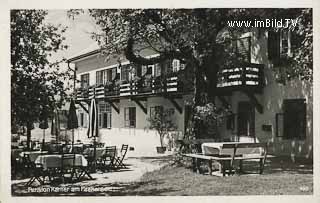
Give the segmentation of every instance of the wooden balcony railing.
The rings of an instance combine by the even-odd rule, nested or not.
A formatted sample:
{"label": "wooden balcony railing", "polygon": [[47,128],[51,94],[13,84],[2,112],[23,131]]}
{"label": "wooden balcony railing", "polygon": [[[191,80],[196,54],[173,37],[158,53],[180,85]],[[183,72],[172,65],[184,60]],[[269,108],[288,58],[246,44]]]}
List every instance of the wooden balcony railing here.
{"label": "wooden balcony railing", "polygon": [[264,83],[263,64],[244,63],[246,64],[239,65],[238,67],[230,68],[226,68],[220,71],[218,77],[218,81],[217,86],[218,90],[222,91],[237,90],[244,88],[248,90],[262,90]]}
{"label": "wooden balcony railing", "polygon": [[139,80],[135,81],[131,81],[120,85],[120,96],[131,96],[145,94],[151,94],[168,93],[172,93],[181,92],[182,89],[178,88],[183,86],[178,83],[182,83],[178,80],[178,72],[177,74],[173,74],[165,76],[154,77],[142,78]]}
{"label": "wooden balcony railing", "polygon": [[[133,81],[119,83],[119,81],[115,81],[110,84],[92,87],[92,86],[86,89],[78,89],[77,94],[77,100],[84,100],[94,98],[92,97],[99,98],[126,97],[144,95],[153,95],[167,93],[167,94],[180,93],[185,93],[193,89],[192,82],[185,81],[187,77],[182,78],[183,72],[174,72],[169,74],[156,77],[146,77]],[[233,68],[226,68],[221,70],[218,76],[217,91],[220,93],[229,93],[233,91],[245,90],[255,92],[261,92],[264,85],[264,66],[261,64],[246,63]]]}

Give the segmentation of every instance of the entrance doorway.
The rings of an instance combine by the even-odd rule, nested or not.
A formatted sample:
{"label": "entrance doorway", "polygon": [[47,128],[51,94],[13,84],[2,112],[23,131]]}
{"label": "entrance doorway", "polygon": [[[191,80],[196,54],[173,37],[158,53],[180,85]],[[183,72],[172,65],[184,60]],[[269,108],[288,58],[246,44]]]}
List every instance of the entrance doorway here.
{"label": "entrance doorway", "polygon": [[241,137],[250,137],[255,138],[255,111],[254,107],[250,102],[246,101],[243,101],[238,103],[238,107],[237,126],[237,133],[238,139]]}

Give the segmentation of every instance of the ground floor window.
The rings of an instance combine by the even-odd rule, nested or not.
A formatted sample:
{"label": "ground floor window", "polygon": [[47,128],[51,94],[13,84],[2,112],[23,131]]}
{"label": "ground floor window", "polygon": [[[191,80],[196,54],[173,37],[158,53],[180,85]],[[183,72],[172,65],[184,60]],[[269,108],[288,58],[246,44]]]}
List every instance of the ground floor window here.
{"label": "ground floor window", "polygon": [[306,136],[306,100],[304,99],[285,99],[283,102],[283,137],[287,139],[294,139],[292,138],[304,139]]}
{"label": "ground floor window", "polygon": [[98,123],[100,128],[109,128],[109,130],[112,126],[112,113],[111,106],[112,105],[103,103],[104,104],[99,104],[99,114],[98,112],[99,118]]}
{"label": "ground floor window", "polygon": [[124,108],[124,113],[125,127],[135,128],[136,126],[136,108],[134,107],[128,107]]}

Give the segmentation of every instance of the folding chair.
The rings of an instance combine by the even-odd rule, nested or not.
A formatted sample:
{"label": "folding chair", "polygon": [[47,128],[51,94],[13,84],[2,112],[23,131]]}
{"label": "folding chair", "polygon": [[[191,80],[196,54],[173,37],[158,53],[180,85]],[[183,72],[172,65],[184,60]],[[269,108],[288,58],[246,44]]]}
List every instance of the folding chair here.
{"label": "folding chair", "polygon": [[42,165],[33,163],[30,159],[29,155],[28,154],[24,154],[23,160],[25,165],[27,168],[29,174],[31,178],[29,180],[26,184],[26,186],[30,186],[36,179],[41,185],[44,184],[44,180],[40,179],[42,178],[40,177],[44,175],[44,173]]}
{"label": "folding chair", "polygon": [[64,184],[65,173],[66,174],[71,174],[71,176],[70,178],[72,182],[72,179],[75,174],[75,154],[62,154],[61,161],[61,172],[60,170],[62,180]]}
{"label": "folding chair", "polygon": [[107,146],[105,149],[105,153],[101,156],[103,165],[103,168],[107,169],[108,171],[114,168],[115,168],[116,149],[116,146]]}
{"label": "folding chair", "polygon": [[117,157],[116,156],[115,162],[115,166],[117,169],[120,168],[126,168],[125,163],[124,165],[123,161],[128,150],[128,145],[124,145],[124,143],[121,148],[120,154],[122,155]]}

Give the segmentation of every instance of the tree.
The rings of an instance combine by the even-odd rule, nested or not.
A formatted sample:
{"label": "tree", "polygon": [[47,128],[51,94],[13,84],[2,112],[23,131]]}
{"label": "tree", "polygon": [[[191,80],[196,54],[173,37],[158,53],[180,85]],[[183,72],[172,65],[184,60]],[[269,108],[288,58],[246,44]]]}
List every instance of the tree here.
{"label": "tree", "polygon": [[[27,143],[29,148],[31,137],[31,131],[35,122],[39,122],[45,112],[50,115],[55,105],[61,106],[63,101],[66,96],[65,90],[69,88],[64,86],[64,83],[70,76],[68,72],[60,70],[59,65],[60,61],[51,62],[49,58],[53,53],[68,48],[62,43],[65,38],[61,35],[65,32],[66,28],[43,23],[48,11],[40,10],[12,10],[10,19],[11,27],[11,122],[12,126],[26,126],[27,130]],[[61,99],[57,101],[56,95],[59,95]]]}
{"label": "tree", "polygon": [[177,128],[172,120],[172,116],[174,111],[171,110],[173,109],[166,109],[164,110],[162,109],[158,111],[155,111],[153,115],[150,116],[147,120],[149,121],[150,125],[150,129],[155,129],[159,135],[161,148],[162,146],[163,148],[163,141],[165,136],[169,134],[170,131],[173,131]]}
{"label": "tree", "polygon": [[[146,65],[164,62],[169,59],[178,59],[185,63],[188,70],[193,73],[194,77],[193,83],[194,87],[193,116],[194,132],[196,137],[200,137],[201,122],[196,116],[198,107],[210,103],[214,104],[219,71],[224,65],[232,63],[234,66],[241,62],[241,57],[230,52],[223,43],[218,41],[218,36],[222,31],[226,29],[230,31],[229,39],[235,37],[238,33],[250,29],[245,27],[232,27],[228,26],[228,22],[232,20],[246,20],[283,18],[299,18],[302,26],[297,31],[302,38],[307,38],[311,35],[309,31],[303,32],[303,27],[312,28],[312,24],[308,10],[302,9],[246,9],[208,8],[206,9],[139,9],[89,10],[90,15],[94,18],[102,31],[98,33],[93,33],[93,37],[99,42],[104,54],[111,56],[115,54],[124,55],[130,61],[137,64]],[[307,65],[308,71],[312,69],[312,61],[300,60],[305,54],[312,58],[312,50],[307,46],[311,43],[306,39],[305,49],[298,52],[295,61]],[[145,47],[149,47],[160,56],[152,58],[146,58],[138,52]],[[304,70],[305,66],[302,68],[299,66],[290,66],[291,71]],[[80,13],[79,10],[72,10],[68,13],[72,16]],[[267,30],[272,28],[261,28],[261,30]],[[299,46],[303,46],[300,42]]]}

